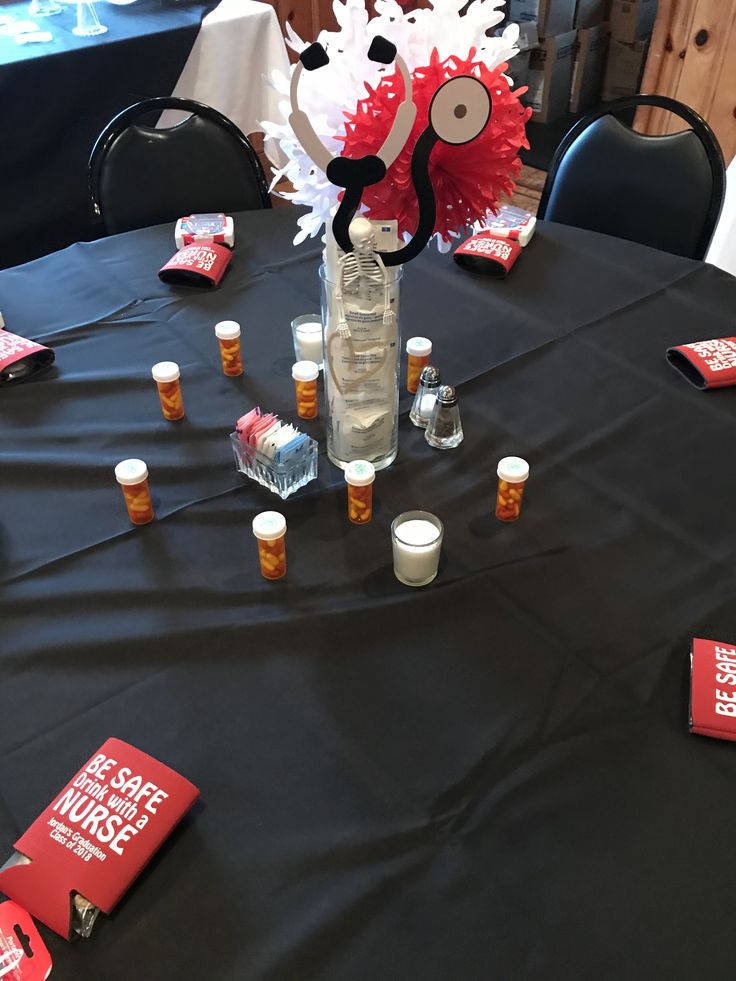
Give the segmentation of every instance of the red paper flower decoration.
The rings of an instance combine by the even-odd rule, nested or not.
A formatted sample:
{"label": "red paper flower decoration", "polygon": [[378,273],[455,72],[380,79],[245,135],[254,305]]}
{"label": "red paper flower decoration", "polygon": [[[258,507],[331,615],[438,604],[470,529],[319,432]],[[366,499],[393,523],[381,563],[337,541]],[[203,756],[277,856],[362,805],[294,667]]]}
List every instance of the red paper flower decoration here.
{"label": "red paper flower decoration", "polygon": [[[414,102],[417,108],[417,116],[409,139],[382,182],[366,188],[362,198],[368,218],[380,220],[398,218],[399,233],[414,233],[418,222],[418,207],[410,175],[411,155],[420,134],[427,127],[429,106],[433,95],[444,81],[457,75],[474,75],[484,83],[491,94],[492,115],[483,132],[472,142],[457,147],[437,142],[430,157],[429,172],[435,193],[437,208],[435,231],[447,242],[453,233],[497,210],[501,195],[512,193],[521,165],[519,149],[529,147],[525,134],[525,124],[531,115],[531,108],[522,106],[519,98],[527,89],[512,91],[504,73],[508,65],[502,64],[491,70],[475,59],[475,49],[471,49],[466,59],[451,57],[441,62],[435,48],[428,66],[416,68],[412,74]],[[354,114],[346,113],[345,155],[354,158],[376,153],[387,135],[403,93],[403,84],[399,72],[386,77],[360,101]]]}

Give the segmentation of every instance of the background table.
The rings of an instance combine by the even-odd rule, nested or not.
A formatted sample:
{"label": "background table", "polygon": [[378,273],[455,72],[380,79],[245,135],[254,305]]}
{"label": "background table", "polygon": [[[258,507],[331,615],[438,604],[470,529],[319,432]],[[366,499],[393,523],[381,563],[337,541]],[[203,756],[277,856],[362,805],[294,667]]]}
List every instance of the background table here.
{"label": "background table", "polygon": [[[0,36],[0,131],[3,135],[3,149],[0,158],[0,186],[4,192],[0,225],[0,268],[20,263],[78,240],[93,237],[88,204],[87,162],[97,136],[114,116],[128,106],[145,98],[170,94],[182,72],[195,41],[203,14],[215,5],[215,0],[162,6],[161,0],[138,0],[133,5],[120,7],[105,3],[96,4],[101,21],[109,28],[106,34],[90,38],[78,38],[71,31],[76,22],[76,4],[67,4],[61,14],[35,20],[41,30],[50,30],[54,39],[50,43],[18,45],[12,38]],[[26,0],[0,6],[0,12],[28,20]]]}
{"label": "background table", "polygon": [[[319,478],[284,503],[234,472],[227,433],[254,402],[294,420],[289,320],[317,308],[317,246],[293,249],[294,211],[239,215],[235,258],[220,291],[202,294],[164,287],[155,272],[172,251],[172,228],[162,227],[85,245],[0,274],[7,327],[55,346],[58,361],[53,376],[0,392],[2,643],[0,674],[0,838],[4,852],[72,773],[110,734],[127,740],[178,769],[200,787],[203,797],[122,903],[87,942],[69,946],[47,933],[59,981],[212,977],[222,981],[506,981],[694,981],[732,981],[732,953],[724,929],[733,889],[730,850],[736,793],[736,746],[687,734],[687,666],[692,635],[736,641],[734,488],[736,484],[736,390],[698,393],[664,363],[667,345],[733,333],[736,281],[717,269],[606,237],[545,223],[505,283],[478,279],[431,251],[406,268],[402,294],[402,332],[430,335],[445,380],[457,384],[466,440],[451,453],[432,450],[408,420],[409,398],[403,396],[398,462],[376,478],[376,515],[368,528],[348,525],[342,475],[321,456]],[[444,553],[437,582],[422,591],[403,587],[392,576],[388,527],[396,513],[426,507],[445,521]],[[249,522],[257,511],[275,506],[288,516],[288,577],[276,584],[261,580]],[[148,461],[159,521],[137,530],[128,524],[112,466],[129,455]],[[521,521],[503,526],[491,514],[497,460],[514,452],[530,460],[531,476]],[[181,363],[187,419],[177,426],[162,421],[149,366],[166,357]],[[247,374],[238,381],[222,376],[212,327],[225,316],[241,321]],[[322,419],[304,427],[324,444]]]}
{"label": "background table", "polygon": [[732,274],[736,274],[736,157],[728,166],[726,176],[726,193],[722,211],[711,243],[706,257],[707,261]]}
{"label": "background table", "polygon": [[[261,131],[261,121],[280,119],[278,108],[280,97],[268,81],[276,70],[289,77],[289,61],[280,25],[274,9],[269,4],[252,0],[221,0],[216,8],[204,17],[200,31],[181,75],[172,94],[178,97],[196,99],[219,110],[234,122],[246,135]],[[283,165],[287,160],[274,140],[266,139],[269,158]],[[158,126],[170,126],[180,121],[185,115],[171,110],[163,113]]]}

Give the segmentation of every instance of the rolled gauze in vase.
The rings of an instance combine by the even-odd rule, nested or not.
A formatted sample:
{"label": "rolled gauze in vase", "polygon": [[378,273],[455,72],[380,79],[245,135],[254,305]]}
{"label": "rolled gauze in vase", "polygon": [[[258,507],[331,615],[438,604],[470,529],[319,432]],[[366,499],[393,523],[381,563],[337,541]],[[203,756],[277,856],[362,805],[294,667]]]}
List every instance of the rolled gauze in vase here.
{"label": "rolled gauze in vase", "polygon": [[26,380],[47,369],[53,364],[55,357],[54,351],[44,346],[4,330],[0,330],[0,387]]}

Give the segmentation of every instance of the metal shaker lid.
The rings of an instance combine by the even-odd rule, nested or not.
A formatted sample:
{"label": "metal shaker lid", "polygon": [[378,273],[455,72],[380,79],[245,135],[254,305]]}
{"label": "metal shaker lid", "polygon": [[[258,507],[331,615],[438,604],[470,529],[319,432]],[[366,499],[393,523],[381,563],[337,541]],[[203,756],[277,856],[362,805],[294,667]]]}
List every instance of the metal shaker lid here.
{"label": "metal shaker lid", "polygon": [[440,379],[440,373],[438,369],[430,365],[426,365],[422,370],[420,377],[420,384],[427,386],[435,387],[439,385]]}
{"label": "metal shaker lid", "polygon": [[457,400],[455,388],[453,386],[443,385],[439,387],[436,398],[438,403],[444,406],[453,406],[457,404]]}

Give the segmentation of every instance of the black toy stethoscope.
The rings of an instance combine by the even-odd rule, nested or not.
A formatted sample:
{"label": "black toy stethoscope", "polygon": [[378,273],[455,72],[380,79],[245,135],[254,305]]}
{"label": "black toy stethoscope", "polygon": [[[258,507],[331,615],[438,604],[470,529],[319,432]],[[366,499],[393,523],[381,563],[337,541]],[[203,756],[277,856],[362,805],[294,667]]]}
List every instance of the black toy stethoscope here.
{"label": "black toy stethoscope", "polygon": [[[382,180],[409,138],[416,115],[416,108],[412,100],[412,81],[407,65],[390,41],[378,36],[373,39],[368,52],[369,60],[384,64],[395,62],[404,83],[404,97],[397,111],[389,133],[377,153],[353,159],[332,154],[318,137],[307,115],[299,106],[297,91],[303,70],[312,71],[329,64],[329,57],[322,44],[314,43],[303,51],[292,77],[290,94],[292,111],[289,118],[290,125],[305,152],[336,186],[344,188],[344,195],[331,225],[337,245],[346,253],[354,250],[349,233],[349,226],[360,204],[365,188]],[[466,144],[477,138],[486,126],[491,114],[491,97],[485,85],[474,76],[460,75],[447,80],[437,89],[430,103],[427,126],[419,136],[411,158],[411,176],[419,208],[419,221],[412,239],[397,251],[379,253],[385,266],[394,266],[411,260],[425,247],[433,232],[436,218],[436,202],[429,176],[429,158],[437,141],[452,145]]]}

